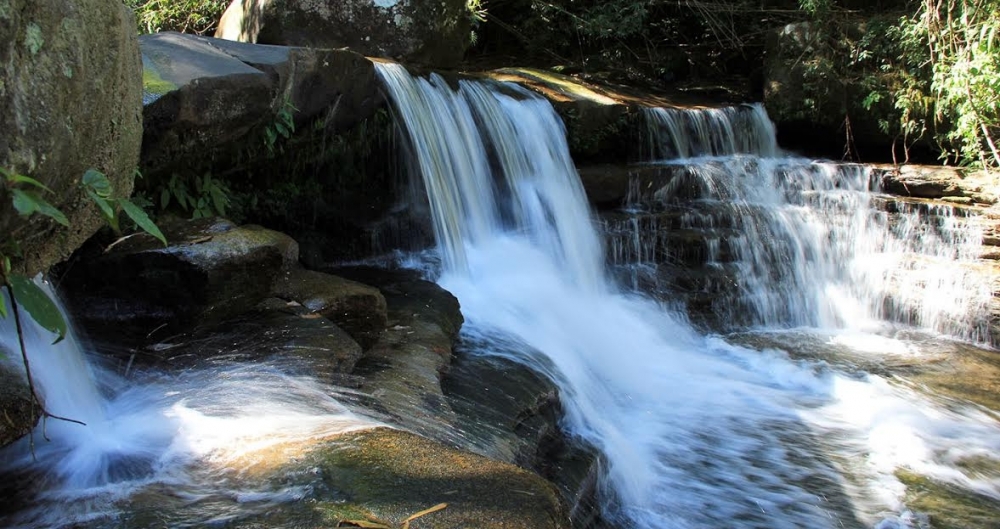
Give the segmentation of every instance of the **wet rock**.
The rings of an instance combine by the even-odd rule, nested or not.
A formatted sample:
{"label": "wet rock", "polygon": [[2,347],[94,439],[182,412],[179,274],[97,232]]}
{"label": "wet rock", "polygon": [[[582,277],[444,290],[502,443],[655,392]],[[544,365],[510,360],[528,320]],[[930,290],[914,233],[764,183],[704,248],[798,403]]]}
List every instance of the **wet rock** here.
{"label": "wet rock", "polygon": [[298,245],[286,235],[256,226],[238,227],[226,220],[213,218],[196,221],[161,221],[161,227],[171,245],[164,247],[149,235],[139,234],[111,246],[101,253],[95,247],[67,267],[62,279],[64,294],[77,322],[92,335],[114,337],[127,342],[131,339],[143,339],[154,330],[168,334],[180,331],[193,322],[206,323],[220,321],[247,311],[270,295],[272,283],[281,270],[297,263]]}
{"label": "wet rock", "polygon": [[[25,377],[21,374],[14,372],[11,364],[5,362],[0,365],[0,447],[6,446],[17,439],[28,434],[37,423],[40,410],[36,408],[32,410],[33,403]],[[16,353],[9,351],[0,351],[1,354],[12,355]]]}
{"label": "wet rock", "polygon": [[[78,525],[96,529],[102,527],[134,528],[203,524],[223,519],[225,527],[236,529],[309,529],[367,526],[400,528],[406,519],[443,502],[446,506],[410,520],[411,529],[557,529],[569,527],[569,518],[553,486],[529,471],[464,451],[399,430],[378,428],[250,452],[227,477],[228,485],[254,491],[241,500],[242,494],[218,494],[192,501],[178,496],[172,488],[153,486],[129,498],[113,521],[99,520]],[[274,501],[254,501],[253,496],[278,499]]]}
{"label": "wet rock", "polygon": [[[572,526],[581,529],[595,529],[601,526],[601,505],[597,497],[597,474],[601,473],[597,451],[568,436],[561,426],[563,411],[557,386],[545,376],[520,363],[498,356],[472,354],[477,344],[461,340],[456,347],[455,358],[442,382],[442,387],[457,417],[457,426],[463,433],[464,446],[472,447],[476,452],[497,460],[509,462],[534,471],[554,484],[559,489],[564,504],[570,506]],[[492,348],[501,346],[493,342]]]}
{"label": "wet rock", "polygon": [[267,298],[251,311],[217,325],[202,326],[191,332],[170,336],[155,333],[153,341],[130,352],[133,356],[119,359],[119,370],[124,371],[133,362],[174,369],[204,366],[207,362],[215,364],[222,362],[247,364],[272,361],[280,363],[284,372],[301,372],[341,386],[357,383],[349,375],[362,354],[362,349],[348,334],[332,322],[296,304],[275,298]]}
{"label": "wet rock", "polygon": [[70,225],[65,229],[36,215],[29,222],[17,214],[7,197],[0,206],[0,234],[15,234],[24,258],[13,264],[29,275],[45,270],[68,256],[105,223],[97,207],[88,200],[79,184],[84,173],[93,167],[109,176],[116,198],[131,195],[141,139],[141,70],[134,18],[119,0],[70,1],[65,0],[7,0],[0,4],[0,146],[0,168],[35,178],[53,191],[41,195],[66,214]]}
{"label": "wet rock", "polygon": [[274,294],[279,298],[296,301],[309,311],[331,320],[351,335],[363,348],[368,349],[375,344],[386,327],[387,318],[386,300],[377,288],[332,275],[298,268],[294,268],[281,274],[274,285]]}
{"label": "wet rock", "polygon": [[313,0],[295,2],[287,0],[234,0],[223,16],[215,36],[224,39],[248,42],[320,48],[334,48],[347,47],[361,54],[444,68],[457,66],[470,42],[471,16],[466,0],[394,0],[390,1],[352,0],[347,1]]}
{"label": "wet rock", "polygon": [[[440,503],[447,503],[447,508],[411,522],[411,527],[457,528],[461,527],[538,529],[568,527],[568,517],[561,507],[555,489],[539,476],[514,466],[455,449],[406,432],[386,428],[346,435],[336,443],[315,453],[324,483],[347,496],[349,504],[369,512],[377,518],[395,526],[411,515]],[[326,515],[336,517],[339,506],[327,504],[318,509]]]}
{"label": "wet rock", "polygon": [[339,268],[331,272],[378,287],[385,297],[388,309],[387,328],[376,344],[367,350],[354,371],[365,378],[364,390],[370,395],[372,408],[391,417],[394,423],[434,439],[455,441],[458,433],[454,428],[455,416],[441,389],[441,376],[451,362],[454,343],[463,320],[457,299],[447,291],[409,271],[387,271],[370,268]]}

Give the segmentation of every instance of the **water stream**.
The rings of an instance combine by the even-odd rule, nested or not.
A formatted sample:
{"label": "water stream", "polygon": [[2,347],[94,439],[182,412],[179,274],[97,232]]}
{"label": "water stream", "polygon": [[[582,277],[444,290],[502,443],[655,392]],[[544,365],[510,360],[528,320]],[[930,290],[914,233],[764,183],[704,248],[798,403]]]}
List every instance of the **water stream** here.
{"label": "water stream", "polygon": [[[413,78],[399,65],[376,64],[410,145],[428,200],[438,246],[437,281],[459,298],[467,322],[462,332],[474,356],[504,356],[546,375],[559,386],[566,432],[603,455],[598,495],[610,528],[676,528],[923,527],[927,521],[909,508],[903,470],[992,502],[1000,502],[1000,424],[995,410],[922,389],[892,371],[961,342],[986,342],[988,287],[967,269],[980,236],[953,209],[922,206],[885,208],[865,169],[797,159],[780,153],[763,107],[650,111],[652,157],[670,173],[658,186],[638,189],[612,220],[599,220],[590,208],[567,147],[563,124],[547,100],[512,84],[462,80],[451,86],[440,77]],[[45,422],[45,443],[25,439],[0,453],[0,471],[16,480],[7,489],[31,489],[27,506],[0,511],[0,522],[10,527],[56,527],[116,516],[122,502],[159,486],[172,501],[198,507],[164,523],[175,526],[220,525],[278,503],[307,499],[310,485],[292,480],[260,486],[236,478],[250,461],[268,450],[380,424],[352,407],[350,391],[331,388],[289,361],[213,361],[173,372],[135,371],[127,381],[89,361],[73,335],[52,347],[50,334],[28,321],[25,333],[42,397],[50,412],[88,423]],[[712,296],[713,323],[696,326],[675,277],[697,266],[713,278],[696,287]],[[0,349],[16,364],[18,349],[11,319],[0,320]],[[653,279],[617,282],[622,268]],[[653,284],[660,299],[636,288]],[[709,291],[709,283],[734,286]]]}
{"label": "water stream", "polygon": [[[609,279],[598,229],[569,156],[561,121],[545,100],[512,87],[460,81],[456,90],[439,78],[413,79],[398,65],[380,64],[378,69],[408,133],[432,207],[440,251],[446,256],[440,282],[460,299],[470,343],[487,343],[499,336],[522,344],[521,348],[483,349],[479,354],[504,354],[547,374],[559,385],[565,408],[565,426],[576,438],[597,448],[607,460],[602,483],[605,514],[615,527],[907,527],[920,522],[904,505],[905,489],[894,473],[905,467],[992,498],[1000,498],[1000,475],[962,472],[959,461],[992,455],[1000,446],[1000,428],[993,413],[968,405],[945,406],[888,379],[818,356],[794,355],[776,345],[757,350],[693,328],[685,315],[621,288]],[[871,263],[894,252],[894,241],[917,239],[908,228],[893,236],[883,224],[865,228],[870,211],[868,182],[858,173],[777,157],[772,140],[749,139],[725,120],[728,113],[699,111],[689,119],[662,112],[657,126],[677,135],[694,128],[701,139],[674,141],[662,151],[690,155],[712,154],[717,158],[689,162],[696,177],[675,189],[711,188],[711,199],[748,214],[726,217],[736,230],[768,229],[730,244],[742,289],[732,310],[747,312],[752,327],[798,328],[823,343],[836,341],[840,350],[874,354],[911,351],[911,345],[851,323],[883,316],[870,310],[868,275],[885,278],[885,268]],[[647,238],[640,234],[631,256],[651,255]],[[915,243],[928,247],[947,244],[942,253],[955,252],[955,244],[940,238]],[[450,142],[438,130],[463,130],[463,143]],[[849,230],[864,228],[848,239],[829,222],[832,217]],[[750,107],[752,123],[760,123],[761,107]],[[669,186],[656,200],[671,202]],[[860,201],[841,200],[841,195],[866,197]],[[917,319],[916,325],[935,326],[929,319]]]}

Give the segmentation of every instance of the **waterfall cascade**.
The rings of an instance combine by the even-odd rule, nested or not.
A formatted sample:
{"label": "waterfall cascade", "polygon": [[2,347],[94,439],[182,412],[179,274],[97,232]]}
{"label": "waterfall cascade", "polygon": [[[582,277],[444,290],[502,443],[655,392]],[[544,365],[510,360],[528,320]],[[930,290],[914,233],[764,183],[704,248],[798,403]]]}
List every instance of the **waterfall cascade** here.
{"label": "waterfall cascade", "polygon": [[623,211],[605,220],[611,262],[675,295],[681,290],[711,292],[710,311],[724,328],[769,327],[871,328],[884,321],[901,322],[974,342],[988,343],[992,280],[978,263],[982,234],[976,222],[951,205],[886,200],[866,167],[785,157],[735,156],[723,158],[665,161],[656,166],[658,183],[630,195]]}
{"label": "waterfall cascade", "polygon": [[[1000,428],[990,415],[968,407],[947,411],[876,376],[844,372],[819,359],[793,359],[779,350],[754,351],[696,331],[683,318],[640,296],[620,292],[605,272],[596,226],[575,173],[557,115],[543,99],[509,85],[461,81],[455,90],[439,79],[412,79],[399,65],[377,65],[409,140],[427,191],[444,266],[439,282],[460,299],[470,343],[486,343],[501,336],[505,348],[482,347],[478,354],[508,356],[550,376],[560,387],[566,427],[574,437],[599,449],[606,461],[601,487],[606,516],[615,527],[833,527],[854,526],[907,527],[914,520],[901,502],[903,488],[893,473],[902,466],[1000,499],[1000,479],[956,471],[957,460],[1000,448]],[[730,242],[706,242],[703,255],[712,267],[730,261],[741,279],[732,314],[747,310],[759,324],[843,325],[837,287],[855,297],[859,275],[887,276],[863,258],[845,264],[827,250],[840,246],[863,256],[892,250],[893,246],[872,248],[829,225],[833,220],[807,211],[825,207],[826,195],[865,195],[869,189],[862,172],[840,171],[822,164],[801,163],[806,169],[787,170],[788,161],[730,156],[744,151],[773,157],[777,152],[761,106],[744,109],[765,132],[751,137],[718,125],[737,111],[657,112],[656,126],[676,134],[660,153],[719,155],[659,190],[649,201],[664,209],[684,198],[735,208],[719,218],[693,211],[691,219],[679,214],[664,231],[691,226],[730,230]],[[675,253],[671,238],[635,231],[612,240],[611,250],[622,261],[659,263]],[[836,222],[848,229],[871,216],[867,203],[833,200]],[[637,227],[647,222],[637,194],[628,222]],[[957,431],[963,432],[961,446],[953,446]],[[758,249],[756,237],[774,243]],[[853,303],[879,304],[862,296]],[[757,229],[760,235],[735,233]]]}

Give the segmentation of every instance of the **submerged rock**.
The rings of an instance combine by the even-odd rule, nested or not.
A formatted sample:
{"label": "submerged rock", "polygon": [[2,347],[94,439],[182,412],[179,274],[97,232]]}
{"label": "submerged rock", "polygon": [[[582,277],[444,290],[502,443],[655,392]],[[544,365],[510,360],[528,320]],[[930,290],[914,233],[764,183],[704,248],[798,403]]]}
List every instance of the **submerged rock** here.
{"label": "submerged rock", "polygon": [[466,0],[337,0],[290,1],[286,0],[234,0],[222,17],[215,36],[224,39],[248,42],[321,48],[348,47],[358,53],[445,68],[457,66],[470,42],[472,16]]}
{"label": "submerged rock", "polygon": [[[70,227],[62,228],[35,215],[27,221],[13,209],[8,194],[0,207],[0,233],[5,238],[14,234],[24,261],[15,265],[30,276],[45,270],[68,256],[105,223],[97,207],[87,198],[79,182],[88,169],[98,169],[108,176],[116,197],[131,195],[141,139],[141,71],[134,19],[120,0],[95,0],[84,2],[64,0],[6,0],[0,3],[0,169],[32,177],[52,190],[39,194],[66,214]],[[21,190],[40,192],[23,184]]]}

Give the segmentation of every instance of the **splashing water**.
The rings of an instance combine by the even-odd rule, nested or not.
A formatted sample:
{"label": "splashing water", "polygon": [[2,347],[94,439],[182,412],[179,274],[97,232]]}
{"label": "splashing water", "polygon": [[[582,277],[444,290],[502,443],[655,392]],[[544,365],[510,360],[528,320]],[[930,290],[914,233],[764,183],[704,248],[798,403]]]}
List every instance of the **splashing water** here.
{"label": "splashing water", "polygon": [[[680,317],[641,297],[619,294],[606,277],[596,231],[571,162],[558,117],[544,100],[506,85],[460,82],[457,91],[438,80],[414,80],[398,65],[377,65],[410,139],[432,206],[440,251],[448,257],[440,283],[459,298],[467,322],[463,332],[475,343],[516,340],[524,346],[518,350],[484,348],[479,354],[505,354],[549,375],[559,386],[570,433],[600,449],[607,462],[602,488],[606,516],[619,526],[650,528],[715,527],[834,527],[909,523],[900,501],[903,487],[892,473],[903,464],[994,497],[1000,490],[1000,481],[958,473],[948,458],[962,454],[987,454],[1000,447],[1000,428],[993,417],[966,407],[951,412],[871,374],[848,374],[816,358],[795,360],[777,350],[756,351],[697,333]],[[517,151],[531,154],[527,167],[481,160],[454,161],[462,157],[518,158]],[[466,131],[462,144],[436,141],[437,129]],[[451,172],[441,161],[457,166],[476,166],[482,170]],[[450,107],[428,103],[446,99]],[[437,195],[438,189],[462,190]]]}
{"label": "splashing water", "polygon": [[[244,514],[258,504],[286,500],[296,491],[246,488],[227,475],[250,459],[266,458],[267,449],[290,443],[303,443],[378,425],[377,421],[357,414],[341,401],[350,400],[345,392],[339,393],[309,377],[294,374],[294,365],[263,362],[246,365],[224,365],[169,374],[150,372],[127,381],[89,363],[71,328],[65,340],[53,345],[54,336],[22,312],[25,342],[34,381],[47,412],[85,424],[49,418],[37,427],[32,438],[23,438],[0,453],[0,473],[25,478],[17,482],[21,493],[35,493],[31,508],[14,513],[0,512],[0,522],[9,527],[60,527],[116,514],[115,503],[154,484],[168,484],[176,494],[189,495],[193,504],[200,498],[220,494],[238,499]],[[0,319],[0,348],[15,370],[23,371],[13,318]],[[208,510],[197,515],[209,517]]]}

